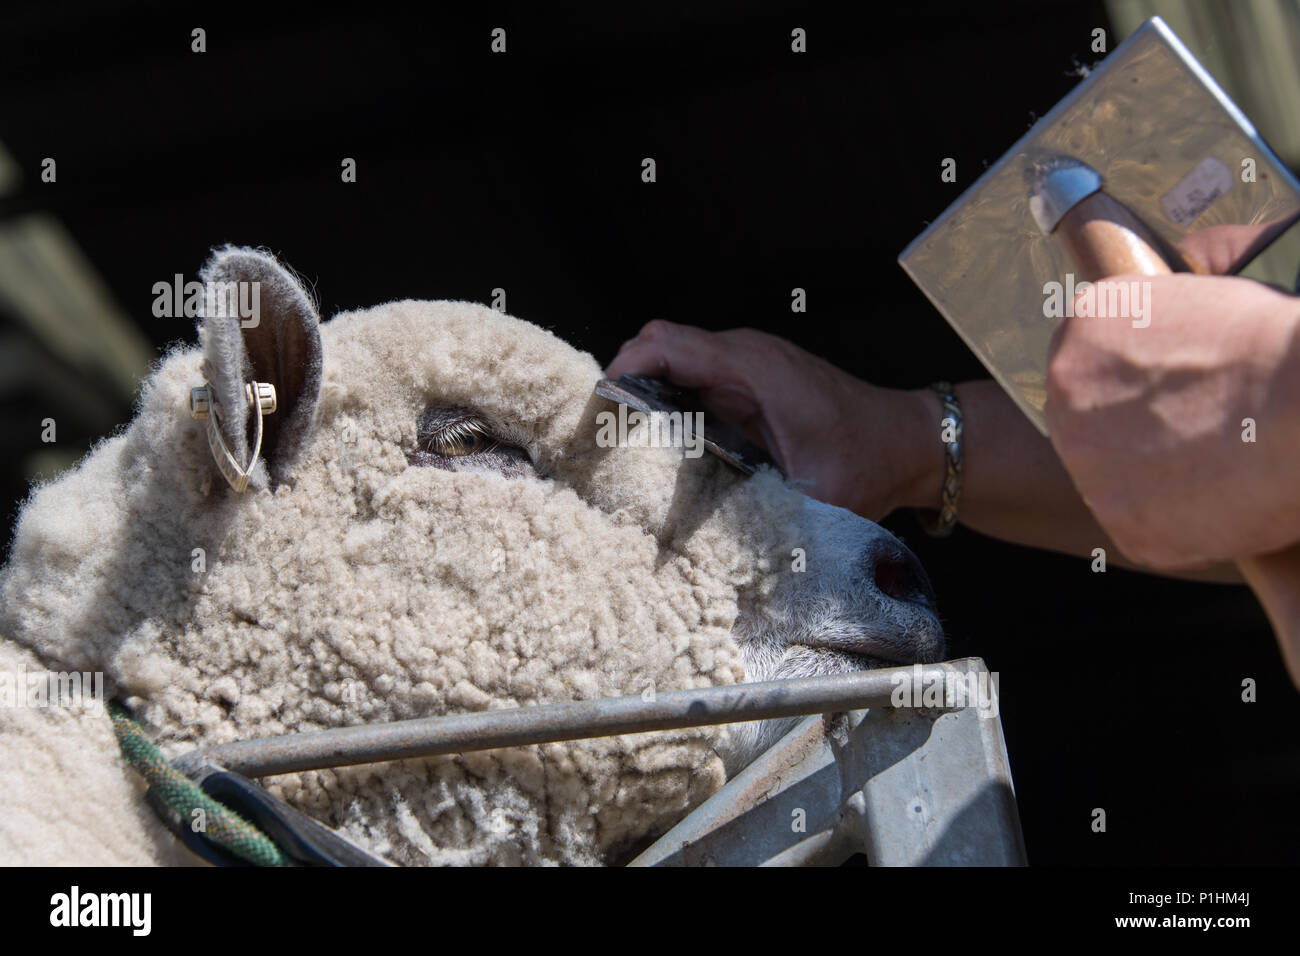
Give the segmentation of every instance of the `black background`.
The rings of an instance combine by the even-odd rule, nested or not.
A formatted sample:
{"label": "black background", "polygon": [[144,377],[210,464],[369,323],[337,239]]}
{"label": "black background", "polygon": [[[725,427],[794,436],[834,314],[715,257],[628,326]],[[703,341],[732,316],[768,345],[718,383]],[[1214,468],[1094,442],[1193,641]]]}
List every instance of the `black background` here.
{"label": "black background", "polygon": [[[0,31],[0,138],[24,168],[24,189],[0,205],[0,216],[46,209],[67,225],[120,302],[156,345],[196,338],[188,320],[152,317],[153,283],[195,273],[214,244],[266,245],[315,284],[323,314],[405,298],[486,300],[502,286],[511,313],[550,328],[604,361],[650,317],[716,328],[749,325],[778,333],[878,384],[915,387],[936,379],[984,377],[982,368],[895,263],[901,249],[1078,80],[1071,67],[1093,61],[1091,30],[1110,25],[1100,2],[911,3],[850,14],[808,5],[753,0],[676,9],[614,5],[432,5],[416,20],[411,7],[293,5],[178,9],[173,3],[66,3],[5,10]],[[1001,675],[1003,718],[1031,864],[1293,863],[1300,855],[1299,705],[1263,616],[1247,590],[1162,580],[1008,545],[962,530],[946,541],[929,541],[907,514],[888,520],[930,569],[955,656],[980,655]],[[2,431],[10,462],[39,445],[40,399],[8,395]],[[2,477],[10,521],[26,486],[12,463]],[[39,183],[42,157],[58,159],[58,184]],[[507,29],[508,54],[490,53],[490,30]],[[808,314],[789,312],[793,287],[807,289]],[[808,30],[808,53],[790,52],[792,28]],[[341,158],[357,159],[358,182],[340,182]],[[942,158],[957,159],[958,183],[940,182]],[[658,183],[641,182],[641,158],[656,158]],[[207,29],[207,53],[189,51],[194,26]],[[1241,703],[1241,681],[1257,680],[1259,703]],[[1091,832],[1094,807],[1107,810],[1107,833]]]}

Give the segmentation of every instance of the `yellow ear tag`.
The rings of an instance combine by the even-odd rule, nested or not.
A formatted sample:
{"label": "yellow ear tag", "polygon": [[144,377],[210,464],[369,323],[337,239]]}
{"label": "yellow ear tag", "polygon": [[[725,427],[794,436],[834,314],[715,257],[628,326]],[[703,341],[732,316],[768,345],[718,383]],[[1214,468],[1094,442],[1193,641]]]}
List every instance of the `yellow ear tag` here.
{"label": "yellow ear tag", "polygon": [[208,444],[219,469],[233,489],[240,494],[248,487],[249,477],[259,457],[263,434],[263,416],[273,413],[277,410],[276,390],[271,383],[250,382],[246,384],[244,392],[246,401],[253,405],[255,412],[255,442],[247,466],[241,466],[228,449],[221,434],[219,423],[222,417],[221,408],[210,385],[192,388],[190,403],[192,417],[199,420],[206,420]]}

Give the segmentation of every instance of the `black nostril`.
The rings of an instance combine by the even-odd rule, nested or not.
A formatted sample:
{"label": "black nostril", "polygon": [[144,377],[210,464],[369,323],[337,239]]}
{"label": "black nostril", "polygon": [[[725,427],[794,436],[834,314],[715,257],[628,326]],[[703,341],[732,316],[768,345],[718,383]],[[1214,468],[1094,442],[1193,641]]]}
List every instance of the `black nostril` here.
{"label": "black nostril", "polygon": [[899,600],[904,599],[911,590],[908,585],[908,572],[906,568],[899,564],[888,562],[878,562],[875,569],[875,582],[878,589],[887,596]]}
{"label": "black nostril", "polygon": [[918,559],[900,542],[881,542],[866,555],[874,585],[883,595],[893,600],[915,602],[932,605],[934,601],[933,591],[928,578]]}

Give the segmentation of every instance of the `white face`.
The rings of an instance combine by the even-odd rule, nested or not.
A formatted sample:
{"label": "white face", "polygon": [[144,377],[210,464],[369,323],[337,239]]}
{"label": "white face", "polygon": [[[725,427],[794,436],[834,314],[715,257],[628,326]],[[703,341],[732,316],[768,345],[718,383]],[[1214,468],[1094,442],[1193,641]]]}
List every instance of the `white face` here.
{"label": "white face", "polygon": [[[744,605],[733,633],[746,664],[746,679],[752,682],[840,673],[942,659],[945,651],[944,636],[929,580],[914,554],[889,531],[848,511],[807,498],[803,510],[804,537],[808,540],[806,573],[785,575],[772,598],[755,605]],[[723,756],[730,777],[787,732],[799,718],[748,723],[734,728]]]}

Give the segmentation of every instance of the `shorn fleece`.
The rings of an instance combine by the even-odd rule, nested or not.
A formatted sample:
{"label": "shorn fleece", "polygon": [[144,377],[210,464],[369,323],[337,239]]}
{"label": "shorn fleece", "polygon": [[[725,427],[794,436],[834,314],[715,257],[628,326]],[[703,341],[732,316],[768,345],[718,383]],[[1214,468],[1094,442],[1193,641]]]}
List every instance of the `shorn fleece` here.
{"label": "shorn fleece", "polygon": [[[471,303],[400,301],[318,322],[309,297],[290,273],[266,253],[229,247],[214,254],[204,278],[260,283],[259,326],[243,330],[238,316],[201,319],[203,346],[172,349],[144,383],[135,418],[124,432],[100,442],[74,470],[32,492],[17,521],[10,562],[0,574],[0,671],[98,671],[171,757],[203,744],[400,719],[739,682],[746,676],[730,629],[745,601],[762,601],[789,555],[802,496],[770,472],[743,480],[712,458],[684,458],[681,448],[598,447],[596,415],[615,406],[592,394],[601,372],[593,358],[534,325]],[[526,747],[279,776],[263,781],[273,793],[381,855],[402,864],[597,864],[618,857],[665,828],[722,784],[721,728],[703,728]],[[0,706],[0,862],[88,864],[195,861],[151,814],[138,781],[118,754],[107,715],[94,710]],[[229,409],[247,378],[275,383],[281,403],[248,490],[236,494],[215,466],[203,423],[190,416],[190,390],[209,381]],[[490,467],[413,465],[422,415],[447,408],[472,410],[501,444],[520,449],[528,467],[512,477]],[[229,414],[222,423],[230,445],[251,444],[252,426]]]}

